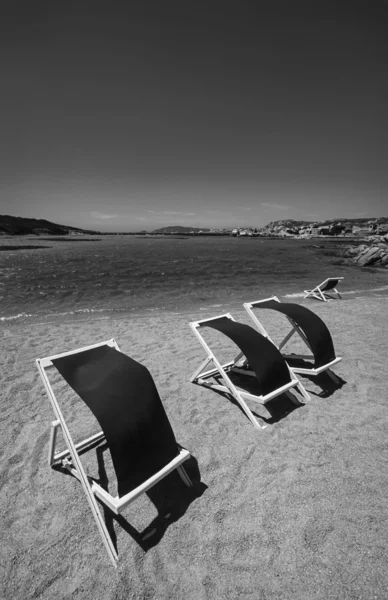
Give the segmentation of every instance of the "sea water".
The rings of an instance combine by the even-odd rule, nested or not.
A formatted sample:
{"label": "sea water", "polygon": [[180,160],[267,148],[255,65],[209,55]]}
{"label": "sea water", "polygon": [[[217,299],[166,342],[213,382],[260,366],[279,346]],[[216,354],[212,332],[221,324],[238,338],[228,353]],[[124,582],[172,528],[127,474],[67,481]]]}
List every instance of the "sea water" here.
{"label": "sea water", "polygon": [[111,235],[113,236],[52,238],[46,237],[0,238],[0,318],[2,322],[61,318],[94,317],[107,317],[125,313],[157,311],[190,312],[194,319],[204,310],[218,314],[244,302],[257,300],[276,294],[284,300],[303,297],[303,290],[322,282],[326,277],[341,276],[345,278],[340,284],[340,290],[349,297],[358,293],[382,290],[388,286],[388,270],[368,269],[342,264],[338,241],[284,239],[246,238],[226,236],[208,237]]}

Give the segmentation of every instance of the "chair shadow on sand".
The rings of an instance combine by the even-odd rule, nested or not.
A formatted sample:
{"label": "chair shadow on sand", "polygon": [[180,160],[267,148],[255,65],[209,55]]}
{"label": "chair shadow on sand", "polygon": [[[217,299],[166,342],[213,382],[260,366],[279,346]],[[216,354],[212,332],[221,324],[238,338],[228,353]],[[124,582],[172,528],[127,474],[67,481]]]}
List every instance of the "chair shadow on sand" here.
{"label": "chair shadow on sand", "polygon": [[[203,495],[208,487],[201,480],[197,461],[192,455],[185,463],[185,468],[194,486],[187,488],[175,470],[151,488],[145,493],[154,505],[158,513],[151,523],[141,532],[131,525],[121,514],[116,515],[101,502],[106,526],[117,552],[117,538],[114,526],[115,521],[126,531],[145,552],[158,544],[168,527],[182,517],[192,502]],[[98,467],[98,478],[91,478],[108,491],[109,480],[105,466],[104,457],[105,452],[109,450],[106,443],[96,442],[96,455]],[[67,475],[71,475],[68,471],[59,465],[54,465],[53,469]]]}
{"label": "chair shadow on sand", "polygon": [[[251,407],[251,410],[255,417],[270,425],[280,421],[296,410],[304,406],[304,402],[301,402],[299,406],[292,403],[286,394],[284,393],[277,396],[265,404],[264,409],[266,411],[270,414],[270,417],[259,414]],[[229,372],[228,375],[233,384],[249,393],[257,394],[258,391],[256,382],[254,378],[249,377],[235,373]],[[239,408],[240,411],[246,416],[242,408],[232,394],[227,393],[214,389],[213,391],[217,394],[230,401],[230,403]],[[301,395],[293,392],[292,392],[297,400],[300,400]],[[220,380],[216,375],[215,380]]]}
{"label": "chair shadow on sand", "polygon": [[[310,389],[308,390],[309,394],[322,398],[327,398],[333,395],[338,390],[342,388],[347,382],[338,375],[334,374],[336,381],[331,377],[327,371],[323,371],[322,373],[313,376],[305,373],[297,375],[300,378],[305,378],[320,387],[322,391],[318,393]],[[288,358],[287,361],[291,369],[292,368],[308,368],[311,364],[301,359],[293,358]]]}
{"label": "chair shadow on sand", "polygon": [[[158,544],[168,527],[182,517],[192,502],[201,496],[208,487],[200,479],[200,473],[196,459],[191,455],[190,459],[186,461],[185,467],[193,484],[192,488],[186,487],[175,470],[145,493],[154,505],[158,513],[154,519],[141,533],[134,527],[121,515],[116,515],[103,505],[104,516],[107,528],[117,550],[117,539],[114,527],[114,520],[130,535],[145,552]],[[108,449],[106,443],[97,449],[97,456],[99,472],[99,483],[105,488],[108,484],[103,455]]]}

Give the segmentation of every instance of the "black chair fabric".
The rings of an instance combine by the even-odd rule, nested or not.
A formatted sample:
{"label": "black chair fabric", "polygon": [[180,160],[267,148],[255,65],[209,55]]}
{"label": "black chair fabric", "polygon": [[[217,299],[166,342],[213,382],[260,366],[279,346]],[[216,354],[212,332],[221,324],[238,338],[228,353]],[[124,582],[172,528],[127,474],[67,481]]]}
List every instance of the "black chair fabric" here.
{"label": "black chair fabric", "polygon": [[203,323],[203,326],[209,327],[217,330],[229,337],[240,349],[244,354],[248,361],[250,367],[255,373],[258,383],[260,394],[266,395],[291,381],[290,373],[287,365],[281,354],[273,344],[263,336],[251,327],[244,324],[238,323],[226,317],[222,317]]}
{"label": "black chair fabric", "polygon": [[330,279],[329,281],[324,284],[326,285],[320,286],[321,291],[323,292],[325,291],[329,291],[335,288],[339,281],[339,279]]}
{"label": "black chair fabric", "polygon": [[319,316],[305,307],[294,303],[281,303],[274,300],[271,300],[255,305],[255,308],[271,309],[282,313],[286,315],[299,326],[305,335],[314,355],[314,367],[318,368],[330,362],[336,358],[334,347],[331,335],[326,325]]}
{"label": "black chair fabric", "polygon": [[86,404],[96,417],[106,437],[117,478],[119,497],[123,496],[153,475],[179,454],[179,449],[172,429],[152,377],[147,368],[114,348],[105,345],[82,352],[53,360],[53,363],[61,375]]}

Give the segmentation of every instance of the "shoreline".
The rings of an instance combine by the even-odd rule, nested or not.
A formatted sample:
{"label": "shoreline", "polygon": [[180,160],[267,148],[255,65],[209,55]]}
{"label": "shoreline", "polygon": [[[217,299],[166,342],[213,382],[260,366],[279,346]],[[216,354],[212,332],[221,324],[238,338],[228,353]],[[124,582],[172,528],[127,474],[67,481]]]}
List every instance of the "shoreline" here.
{"label": "shoreline", "polygon": [[58,319],[96,319],[162,312],[194,312],[218,305],[231,306],[251,300],[263,298],[276,294],[299,301],[303,290],[329,277],[341,274],[345,278],[340,289],[344,298],[378,292],[388,284],[388,270],[347,264],[339,256],[341,243],[323,240],[315,244],[307,240],[297,240],[290,245],[267,239],[253,245],[241,244],[232,237],[227,240],[179,240],[169,243],[167,239],[150,241],[146,246],[135,240],[108,241],[89,244],[61,244],[46,250],[44,255],[27,250],[13,253],[2,253],[0,269],[2,276],[0,284],[0,326],[14,322],[45,322]]}
{"label": "shoreline", "polygon": [[[0,317],[0,330],[9,327],[27,327],[34,324],[41,325],[59,323],[70,323],[74,322],[81,323],[91,321],[110,321],[128,319],[146,319],[157,314],[175,316],[207,312],[211,313],[213,309],[219,309],[224,312],[239,310],[243,303],[235,301],[218,303],[203,305],[197,303],[185,306],[181,308],[175,307],[164,307],[123,309],[80,309],[76,311],[53,313],[45,315],[20,313],[19,315]],[[354,301],[360,298],[371,297],[383,297],[388,296],[388,285],[375,288],[340,291],[343,300],[330,300],[329,303],[333,302]],[[303,292],[285,294],[269,294],[276,295],[284,302],[304,303]],[[314,306],[319,306],[321,302],[306,298],[305,306],[314,311]],[[254,301],[264,298],[259,296],[252,299],[247,297],[244,301]]]}

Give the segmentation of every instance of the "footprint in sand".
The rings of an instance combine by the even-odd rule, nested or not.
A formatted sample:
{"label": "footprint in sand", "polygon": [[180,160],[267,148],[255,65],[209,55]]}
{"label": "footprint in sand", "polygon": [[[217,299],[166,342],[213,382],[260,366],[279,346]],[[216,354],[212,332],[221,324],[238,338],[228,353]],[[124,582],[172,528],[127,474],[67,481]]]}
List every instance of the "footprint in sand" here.
{"label": "footprint in sand", "polygon": [[308,549],[313,552],[318,552],[321,548],[326,542],[328,535],[334,530],[334,526],[330,523],[319,522],[319,520],[313,517],[309,522],[305,528],[303,539],[304,539],[304,543]]}

